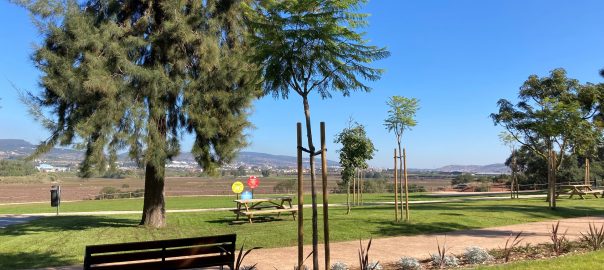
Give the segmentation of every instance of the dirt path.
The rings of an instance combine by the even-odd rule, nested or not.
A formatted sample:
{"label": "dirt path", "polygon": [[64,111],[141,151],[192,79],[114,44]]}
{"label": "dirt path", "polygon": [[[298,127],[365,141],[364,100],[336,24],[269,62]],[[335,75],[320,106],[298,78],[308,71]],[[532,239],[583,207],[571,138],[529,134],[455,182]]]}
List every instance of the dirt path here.
{"label": "dirt path", "polygon": [[[477,246],[488,249],[501,248],[511,233],[523,232],[523,239],[521,245],[528,243],[535,244],[549,242],[550,227],[558,221],[546,221],[479,229],[455,231],[446,234],[446,243],[452,253],[461,255],[466,247]],[[421,259],[428,258],[430,253],[435,253],[437,249],[436,244],[437,236],[442,246],[445,237],[445,233],[383,238],[374,239],[370,252],[370,258],[384,263],[393,263],[403,256],[409,256]],[[263,249],[253,251],[245,260],[246,264],[258,263],[258,269],[262,270],[271,269],[292,269],[297,262],[297,247],[292,247]],[[355,266],[359,263],[357,257],[359,245],[359,241],[348,241],[344,242],[331,243],[332,264],[337,261],[344,262],[350,266]],[[599,227],[604,221],[604,217],[580,217],[560,220],[560,231],[568,230],[567,236],[571,241],[580,237],[580,232],[586,232],[590,223],[596,223]],[[64,267],[44,268],[48,270],[54,269],[63,270],[72,270],[81,269],[81,266],[68,266]],[[306,245],[305,250],[306,255],[311,250],[311,246]],[[320,245],[320,259],[322,255],[322,245]],[[367,239],[362,243],[366,245]],[[307,264],[311,263],[310,258]]]}
{"label": "dirt path", "polygon": [[[523,232],[523,239],[521,245],[528,243],[534,244],[548,242],[550,233],[551,225],[558,221],[543,221],[539,222],[489,228],[457,231],[446,234],[446,241],[447,245],[453,254],[462,254],[466,247],[477,246],[488,249],[499,248],[503,247],[510,233]],[[404,256],[409,256],[421,259],[428,258],[430,253],[437,253],[437,236],[441,244],[445,239],[445,234],[435,234],[373,239],[370,254],[370,259],[385,263],[392,263]],[[297,262],[297,247],[262,249],[253,251],[245,260],[249,263],[258,263],[258,269],[292,269]],[[359,241],[345,241],[331,244],[331,259],[332,263],[339,261],[354,266],[358,265],[358,255]],[[604,217],[584,217],[578,218],[563,219],[560,223],[560,229],[563,233],[568,228],[567,237],[572,240],[579,238],[581,232],[586,232],[590,223],[596,223],[599,227],[604,221]],[[312,246],[304,246],[305,255],[312,250]],[[321,259],[323,246],[319,246]],[[311,257],[305,265],[312,264]],[[368,241],[364,240],[362,244],[366,245]],[[324,261],[320,260],[321,266]]]}

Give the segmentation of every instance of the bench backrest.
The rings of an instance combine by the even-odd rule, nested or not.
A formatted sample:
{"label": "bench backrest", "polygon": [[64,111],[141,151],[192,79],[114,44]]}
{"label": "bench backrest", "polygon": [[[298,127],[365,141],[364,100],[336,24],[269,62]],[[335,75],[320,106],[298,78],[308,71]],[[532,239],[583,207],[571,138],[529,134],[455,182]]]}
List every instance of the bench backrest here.
{"label": "bench backrest", "polygon": [[86,246],[84,262],[84,269],[162,269],[180,269],[217,266],[228,266],[233,269],[235,257],[235,247],[236,235],[234,234],[214,236],[139,242],[137,242]]}

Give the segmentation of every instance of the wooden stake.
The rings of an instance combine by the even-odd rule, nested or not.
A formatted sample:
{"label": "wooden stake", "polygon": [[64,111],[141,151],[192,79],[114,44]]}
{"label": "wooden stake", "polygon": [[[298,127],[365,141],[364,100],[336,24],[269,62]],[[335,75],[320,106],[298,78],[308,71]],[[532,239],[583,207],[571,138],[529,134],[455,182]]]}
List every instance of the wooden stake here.
{"label": "wooden stake", "polygon": [[323,211],[324,233],[324,238],[325,260],[325,269],[330,269],[330,247],[329,227],[328,222],[329,218],[328,211],[328,202],[327,179],[327,166],[325,134],[325,122],[320,122],[321,148],[322,174],[322,181],[323,203]]}
{"label": "wooden stake", "polygon": [[397,152],[395,147],[394,152],[394,191],[395,209],[395,221],[399,222],[398,221],[398,198],[397,175]]}
{"label": "wooden stake", "polygon": [[360,181],[360,205],[363,205],[363,191],[364,181],[365,175],[364,170],[361,170]]}
{"label": "wooden stake", "polygon": [[304,233],[303,226],[303,198],[304,194],[303,189],[303,174],[302,151],[302,128],[301,123],[297,122],[297,154],[298,176],[297,174],[298,182],[298,193],[297,191],[298,199],[298,269],[303,269],[304,254],[303,243],[304,245],[303,237]]}
{"label": "wooden stake", "polygon": [[589,185],[589,158],[586,158],[585,161],[585,184],[588,185]]}
{"label": "wooden stake", "polygon": [[406,164],[406,151],[404,147],[403,150],[403,154],[404,174],[404,179],[405,187],[404,185],[405,191],[405,207],[406,221],[409,221],[410,219],[409,206],[408,187],[407,169]]}
{"label": "wooden stake", "polygon": [[356,205],[356,184],[357,170],[356,167],[353,175],[353,186],[352,190],[353,194],[353,205],[357,206]]}

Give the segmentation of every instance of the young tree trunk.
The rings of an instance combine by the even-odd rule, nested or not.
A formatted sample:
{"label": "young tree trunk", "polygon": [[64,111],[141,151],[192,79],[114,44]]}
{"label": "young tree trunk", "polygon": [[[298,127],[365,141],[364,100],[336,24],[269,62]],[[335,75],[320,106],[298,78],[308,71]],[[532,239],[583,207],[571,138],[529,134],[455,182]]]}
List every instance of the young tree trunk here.
{"label": "young tree trunk", "polygon": [[165,218],[164,181],[164,168],[158,168],[150,162],[147,162],[145,172],[145,186],[144,197],[143,214],[139,225],[155,228],[161,228],[166,226]]}
{"label": "young tree trunk", "polygon": [[349,214],[351,210],[350,193],[350,189],[351,187],[350,182],[350,178],[347,182],[347,213],[345,214]]}
{"label": "young tree trunk", "polygon": [[317,211],[316,188],[315,169],[314,158],[315,149],[312,138],[312,131],[309,105],[307,96],[303,96],[303,102],[304,108],[307,133],[308,149],[311,153],[309,155],[309,159],[311,187],[312,215],[312,243],[313,251],[312,255],[313,259],[313,270],[319,270],[318,253],[318,221],[317,219],[318,215]]}
{"label": "young tree trunk", "polygon": [[323,209],[323,217],[324,239],[324,247],[325,269],[330,269],[331,264],[330,261],[330,250],[329,215],[327,182],[327,165],[326,150],[325,127],[325,123],[321,121],[320,125],[321,147],[321,158],[322,180]]}

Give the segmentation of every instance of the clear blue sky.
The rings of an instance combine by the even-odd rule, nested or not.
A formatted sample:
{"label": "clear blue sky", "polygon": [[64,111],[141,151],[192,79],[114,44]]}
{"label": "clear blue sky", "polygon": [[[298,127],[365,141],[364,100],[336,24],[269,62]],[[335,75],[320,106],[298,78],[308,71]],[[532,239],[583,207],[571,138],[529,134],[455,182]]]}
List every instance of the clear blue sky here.
{"label": "clear blue sky", "polygon": [[[332,99],[322,100],[315,96],[311,99],[311,112],[315,131],[318,136],[320,120],[327,122],[328,158],[336,160],[339,146],[332,143],[334,135],[345,127],[350,116],[364,125],[379,150],[371,165],[378,167],[391,167],[395,138],[384,129],[382,122],[387,114],[385,102],[389,96],[398,95],[419,98],[421,108],[417,116],[418,126],[404,136],[404,144],[407,148],[409,168],[433,168],[450,164],[486,164],[503,162],[509,151],[498,141],[499,127],[494,126],[488,115],[497,110],[496,103],[499,98],[515,99],[520,85],[530,74],[547,75],[550,70],[560,67],[567,69],[569,75],[583,82],[602,82],[597,70],[604,68],[604,1],[505,0],[491,1],[466,0],[444,1],[383,1],[373,0],[363,8],[364,12],[371,13],[370,26],[364,30],[373,44],[388,47],[393,56],[375,64],[387,70],[381,81],[369,83],[374,90],[370,93],[353,93],[350,98],[335,94]],[[0,138],[22,138],[35,143],[47,137],[47,132],[31,120],[10,84],[11,81],[21,88],[37,91],[38,73],[29,59],[33,44],[40,39],[25,11],[4,1],[0,1],[0,107]],[[302,102],[298,96],[292,95],[289,100],[274,100],[269,96],[257,101],[251,119],[256,128],[249,131],[251,146],[245,150],[278,154],[295,155],[295,123],[303,120]],[[191,139],[185,138],[185,150],[190,147]]]}

